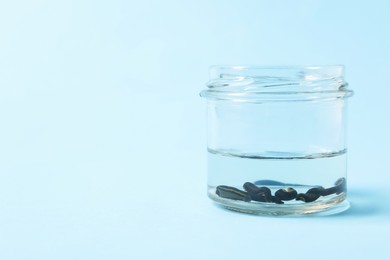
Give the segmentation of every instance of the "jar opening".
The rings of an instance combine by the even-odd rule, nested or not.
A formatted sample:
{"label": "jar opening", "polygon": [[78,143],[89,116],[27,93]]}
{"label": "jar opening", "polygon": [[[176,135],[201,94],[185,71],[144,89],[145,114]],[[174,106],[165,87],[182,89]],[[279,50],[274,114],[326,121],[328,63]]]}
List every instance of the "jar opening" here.
{"label": "jar opening", "polygon": [[347,89],[347,84],[344,80],[344,66],[340,65],[334,66],[271,66],[267,67],[263,66],[212,66],[210,69],[210,79],[207,85],[207,89],[200,93],[201,96],[210,99],[245,101],[256,100],[309,100],[323,98],[342,98],[351,96],[353,92]]}

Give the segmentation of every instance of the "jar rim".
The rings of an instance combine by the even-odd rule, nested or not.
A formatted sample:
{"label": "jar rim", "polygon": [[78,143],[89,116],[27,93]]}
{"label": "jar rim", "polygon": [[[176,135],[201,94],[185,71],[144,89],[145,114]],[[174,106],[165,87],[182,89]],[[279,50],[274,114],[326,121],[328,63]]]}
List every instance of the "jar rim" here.
{"label": "jar rim", "polygon": [[207,84],[207,89],[200,92],[200,96],[210,99],[224,100],[255,101],[273,100],[282,101],[287,100],[292,101],[337,98],[351,97],[353,92],[347,88],[348,84],[344,80],[344,65],[311,65],[307,66],[293,65],[273,65],[269,66],[259,65],[214,65],[209,67],[210,75],[210,79]]}
{"label": "jar rim", "polygon": [[209,68],[210,70],[215,68],[224,69],[233,69],[237,70],[254,69],[314,69],[312,70],[328,68],[329,69],[345,69],[345,66],[341,64],[327,65],[295,65],[291,64],[293,65],[211,65]]}

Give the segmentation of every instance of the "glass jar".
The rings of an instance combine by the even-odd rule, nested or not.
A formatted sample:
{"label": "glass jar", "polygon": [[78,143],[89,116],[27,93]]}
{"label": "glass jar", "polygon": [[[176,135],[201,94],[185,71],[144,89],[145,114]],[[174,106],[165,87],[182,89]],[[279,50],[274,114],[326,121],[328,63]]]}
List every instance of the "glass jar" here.
{"label": "glass jar", "polygon": [[344,66],[310,66],[306,67],[292,66],[273,67],[251,66],[212,66],[210,70],[210,79],[205,90],[199,94],[207,100],[208,196],[214,201],[230,209],[248,213],[278,215],[299,214],[334,214],[345,210],[350,206],[346,199],[347,163],[346,127],[347,98],[353,94],[344,80]]}

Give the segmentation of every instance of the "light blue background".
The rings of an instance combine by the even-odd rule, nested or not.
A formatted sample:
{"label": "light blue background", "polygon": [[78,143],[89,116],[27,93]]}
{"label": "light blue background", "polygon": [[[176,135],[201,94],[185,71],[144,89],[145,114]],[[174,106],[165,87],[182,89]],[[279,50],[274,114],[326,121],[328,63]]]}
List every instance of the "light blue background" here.
{"label": "light blue background", "polygon": [[[30,259],[246,259],[328,259],[332,257],[353,259],[384,259],[389,255],[388,236],[390,232],[389,178],[390,87],[388,80],[390,73],[390,1],[308,1],[126,1],[122,0],[104,1],[7,1],[3,0],[0,5],[0,260]],[[274,218],[243,215],[223,210],[212,204],[205,195],[206,175],[206,158],[205,105],[198,95],[208,78],[208,66],[214,64],[258,64],[262,65],[295,64],[345,64],[347,71],[347,80],[356,94],[349,101],[349,198],[353,206],[348,212],[337,216],[321,218]]]}

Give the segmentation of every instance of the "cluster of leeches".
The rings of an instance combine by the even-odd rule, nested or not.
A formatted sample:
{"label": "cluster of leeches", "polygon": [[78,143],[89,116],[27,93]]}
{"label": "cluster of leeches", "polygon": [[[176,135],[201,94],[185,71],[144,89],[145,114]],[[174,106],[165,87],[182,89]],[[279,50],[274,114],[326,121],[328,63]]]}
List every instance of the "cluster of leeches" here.
{"label": "cluster of leeches", "polygon": [[216,187],[216,193],[219,197],[236,200],[240,200],[248,202],[253,201],[270,203],[283,204],[283,201],[289,201],[294,200],[306,202],[312,202],[316,200],[322,196],[327,196],[333,194],[339,194],[346,191],[346,182],[345,178],[340,178],[335,182],[335,186],[328,188],[324,188],[320,186],[311,188],[304,193],[298,193],[294,188],[290,187],[277,190],[273,196],[271,190],[271,189],[265,186],[258,186],[253,183],[249,182],[244,183],[243,187],[245,191],[238,189],[234,187],[224,185],[220,185]]}

